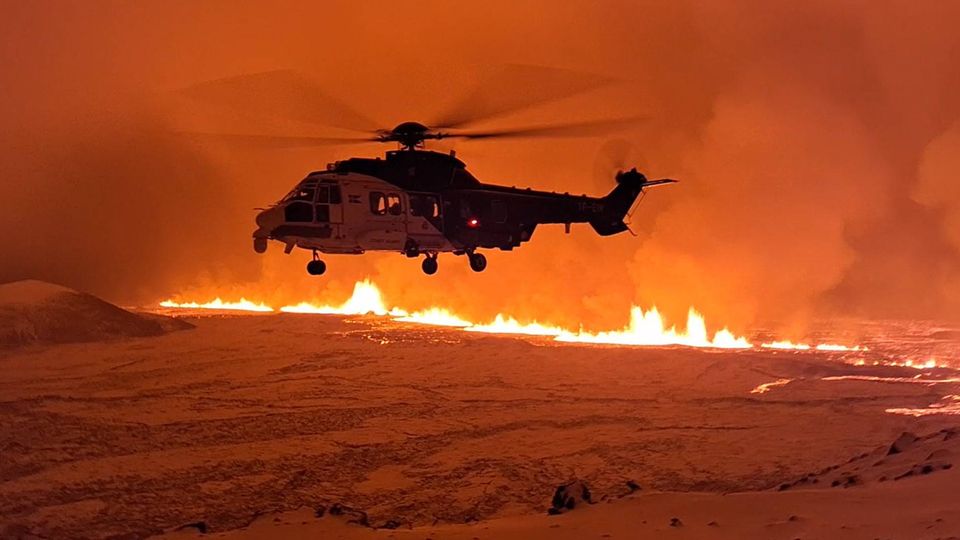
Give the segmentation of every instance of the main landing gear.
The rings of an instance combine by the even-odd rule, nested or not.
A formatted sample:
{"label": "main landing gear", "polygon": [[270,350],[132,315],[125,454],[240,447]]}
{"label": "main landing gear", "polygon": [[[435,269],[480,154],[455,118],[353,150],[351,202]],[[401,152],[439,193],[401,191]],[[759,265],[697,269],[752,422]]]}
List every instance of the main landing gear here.
{"label": "main landing gear", "polygon": [[313,252],[313,259],[307,265],[307,270],[308,274],[318,276],[324,274],[326,269],[326,265],[324,261],[320,260],[318,254],[315,249]]}
{"label": "main landing gear", "polygon": [[424,273],[428,275],[432,275],[437,272],[438,268],[437,253],[427,254],[425,258],[422,262],[422,269]]}
{"label": "main landing gear", "polygon": [[[466,254],[468,258],[470,267],[475,272],[481,272],[485,270],[487,266],[487,261],[485,255],[472,251],[466,252],[457,252],[457,254]],[[438,271],[437,253],[427,253],[422,263],[422,269],[425,274],[432,275]]]}
{"label": "main landing gear", "polygon": [[468,252],[467,254],[469,261],[470,266],[473,271],[477,272],[481,272],[485,269],[487,265],[487,261],[484,255],[479,253],[473,252]]}

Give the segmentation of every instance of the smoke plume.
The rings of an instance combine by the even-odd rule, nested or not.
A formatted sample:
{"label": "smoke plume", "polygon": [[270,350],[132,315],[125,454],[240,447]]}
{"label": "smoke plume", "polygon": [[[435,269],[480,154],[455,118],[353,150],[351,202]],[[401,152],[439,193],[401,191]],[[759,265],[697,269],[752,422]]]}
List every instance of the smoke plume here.
{"label": "smoke plume", "polygon": [[[3,9],[0,162],[1,281],[31,277],[52,280],[126,303],[147,303],[178,293],[257,295],[272,302],[347,296],[354,280],[371,276],[395,303],[414,308],[440,303],[480,319],[502,311],[522,317],[607,328],[624,324],[629,304],[657,305],[676,321],[694,304],[708,317],[741,329],[760,324],[800,330],[812,319],[837,316],[957,318],[960,312],[960,46],[958,4],[890,2],[727,3],[547,2],[421,3],[417,5],[289,2],[136,2],[97,9],[83,2],[8,3]],[[462,258],[442,257],[438,276],[423,277],[416,262],[394,254],[328,258],[330,272],[320,280],[303,275],[306,254],[282,255],[276,245],[262,257],[250,249],[253,208],[272,203],[309,171],[352,155],[376,155],[385,149],[371,145],[303,150],[251,150],[199,143],[176,134],[206,113],[177,104],[177,89],[219,77],[282,68],[299,69],[385,127],[407,120],[427,120],[470,94],[486,68],[509,63],[555,66],[594,74],[620,83],[491,121],[490,127],[647,114],[652,120],[615,138],[628,140],[647,175],[678,178],[682,183],[650,192],[630,224],[637,234],[599,239],[587,228],[538,230],[530,243],[512,253],[492,253],[486,273],[473,275]],[[597,195],[611,189],[614,171],[594,179],[597,156],[608,140],[581,139],[456,143],[458,154],[482,181]]]}

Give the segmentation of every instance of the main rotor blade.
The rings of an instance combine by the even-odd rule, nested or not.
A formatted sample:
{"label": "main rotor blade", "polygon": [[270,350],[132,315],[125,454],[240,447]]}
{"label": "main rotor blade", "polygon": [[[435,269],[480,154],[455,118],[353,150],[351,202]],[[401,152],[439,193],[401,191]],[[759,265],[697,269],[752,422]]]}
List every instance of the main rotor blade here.
{"label": "main rotor blade", "polygon": [[344,103],[325,94],[319,85],[300,73],[290,70],[277,70],[230,77],[196,84],[181,91],[185,96],[210,104],[226,105],[239,111],[275,116],[291,120],[358,131],[372,131],[380,127],[377,123]]}
{"label": "main rotor blade", "polygon": [[380,142],[379,138],[374,136],[366,137],[343,137],[293,136],[241,134],[195,132],[180,132],[197,140],[214,141],[265,148],[300,148],[333,145],[352,144],[368,142]]}
{"label": "main rotor blade", "polygon": [[490,138],[525,137],[587,137],[608,134],[613,131],[622,129],[648,119],[648,116],[619,119],[611,119],[562,124],[537,126],[498,130],[443,134],[444,138],[485,139]]}
{"label": "main rotor blade", "polygon": [[477,88],[455,104],[452,108],[438,118],[430,127],[436,129],[448,129],[457,128],[483,120],[558,100],[610,84],[614,81],[602,76],[542,66],[511,64],[504,66],[496,73],[484,79]]}

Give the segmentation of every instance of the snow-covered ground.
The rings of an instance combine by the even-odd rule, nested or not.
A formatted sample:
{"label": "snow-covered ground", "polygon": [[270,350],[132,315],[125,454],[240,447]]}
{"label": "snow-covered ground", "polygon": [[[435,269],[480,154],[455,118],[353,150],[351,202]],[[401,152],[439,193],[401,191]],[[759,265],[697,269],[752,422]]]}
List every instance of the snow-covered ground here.
{"label": "snow-covered ground", "polygon": [[185,323],[155,314],[140,314],[127,311],[93,296],[61,286],[37,280],[26,280],[0,284],[0,349],[30,345],[98,341],[111,338],[160,335],[168,331],[189,328]]}
{"label": "snow-covered ground", "polygon": [[[957,425],[958,416],[891,414],[888,409],[922,409],[960,391],[956,382],[918,383],[916,377],[945,380],[955,376],[952,370],[848,364],[822,352],[734,351],[559,344],[547,339],[502,337],[400,323],[378,318],[281,314],[191,318],[197,329],[154,337],[29,348],[0,355],[0,538],[24,531],[57,538],[170,532],[185,524],[247,537],[470,538],[656,537],[927,538],[960,536],[960,505],[950,488],[957,482],[956,468],[921,471],[927,462],[954,464],[956,440],[933,441],[882,465],[886,481],[871,473],[874,461],[856,457],[886,448],[904,432],[927,434]],[[575,478],[589,485],[597,504],[558,516],[544,515],[556,487]],[[373,530],[315,510],[339,503],[365,514],[371,527],[398,526],[398,530]],[[831,486],[837,475],[849,472],[862,480]],[[821,479],[816,485],[791,485],[810,474]],[[750,393],[762,384],[788,380],[761,393]],[[919,466],[919,473],[891,479]],[[641,488],[630,495],[628,481]],[[198,534],[190,527],[177,535]]]}

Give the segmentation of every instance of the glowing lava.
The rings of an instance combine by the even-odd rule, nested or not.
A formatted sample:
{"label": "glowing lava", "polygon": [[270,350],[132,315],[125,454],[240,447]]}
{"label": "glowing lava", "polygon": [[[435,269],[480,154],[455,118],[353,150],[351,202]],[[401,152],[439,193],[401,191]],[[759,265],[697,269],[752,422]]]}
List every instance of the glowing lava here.
{"label": "glowing lava", "polygon": [[[510,316],[499,314],[491,323],[479,324],[466,319],[449,310],[439,307],[413,312],[387,304],[377,286],[368,279],[355,283],[352,294],[343,304],[335,305],[303,302],[281,307],[279,311],[287,313],[337,315],[366,315],[389,316],[400,322],[459,328],[471,332],[551,337],[558,342],[639,346],[682,346],[708,348],[737,349],[753,349],[753,344],[745,337],[737,336],[725,327],[710,335],[703,316],[694,309],[689,309],[685,328],[679,331],[676,326],[666,324],[661,314],[655,307],[647,311],[636,306],[631,309],[629,325],[619,330],[592,333],[581,328],[575,331],[539,322],[521,322]],[[160,305],[167,308],[213,309],[264,312],[275,311],[271,306],[242,299],[238,302],[223,302],[220,298],[205,304],[164,301]],[[787,341],[775,341],[759,345],[764,348],[790,350],[849,351],[866,351],[866,348],[830,344],[812,345]]]}
{"label": "glowing lava", "polygon": [[498,314],[492,323],[486,324],[469,326],[466,330],[472,332],[503,334],[513,334],[539,336],[559,336],[565,332],[562,328],[541,324],[535,321],[531,323],[521,323],[511,317],[506,317],[502,314]]}
{"label": "glowing lava", "polygon": [[287,313],[337,315],[361,315],[372,314],[381,316],[388,315],[405,315],[406,313],[399,310],[388,309],[377,286],[368,280],[363,280],[355,284],[351,297],[340,306],[318,305],[304,302],[294,305],[281,307],[279,311]]}
{"label": "glowing lava", "polygon": [[169,308],[190,309],[232,310],[258,312],[274,312],[273,308],[262,303],[255,303],[243,298],[236,302],[225,302],[219,297],[212,301],[203,304],[195,302],[179,303],[169,300],[160,302],[161,307]]}
{"label": "glowing lava", "polygon": [[869,351],[868,347],[855,346],[851,347],[837,344],[819,344],[814,348],[819,351],[851,352]]}
{"label": "glowing lava", "polygon": [[812,347],[807,344],[795,343],[788,341],[776,341],[769,343],[762,343],[760,347],[765,348],[785,350],[808,350]]}
{"label": "glowing lava", "polygon": [[751,348],[752,344],[746,338],[735,336],[726,328],[715,333],[713,339],[709,339],[704,318],[692,307],[688,312],[686,331],[677,331],[675,327],[666,328],[662,317],[656,307],[646,311],[636,306],[631,309],[630,325],[619,331],[592,333],[581,330],[576,333],[565,331],[556,337],[556,341],[569,342],[626,345],[638,345],[655,346],[678,345],[695,347],[730,348]]}
{"label": "glowing lava", "polygon": [[631,323],[621,331],[602,332],[594,334],[583,331],[574,332],[557,327],[536,322],[522,323],[511,317],[499,315],[489,324],[478,324],[463,318],[446,309],[435,307],[411,313],[401,308],[388,308],[378,288],[368,280],[356,283],[352,296],[344,304],[337,306],[304,303],[280,308],[281,312],[294,313],[351,315],[373,314],[393,316],[395,321],[436,326],[458,327],[470,332],[527,335],[553,337],[556,341],[601,344],[648,346],[680,345],[695,347],[734,348],[752,348],[750,342],[745,338],[736,336],[725,328],[715,333],[713,339],[709,338],[703,317],[691,307],[685,331],[679,331],[674,327],[667,328],[657,308],[645,311],[635,306],[631,312]]}
{"label": "glowing lava", "polygon": [[[453,314],[449,310],[438,308],[431,308],[424,311],[416,312],[409,314],[402,314],[393,319],[397,321],[437,326],[460,327],[470,327],[474,324]],[[396,310],[397,313],[405,313],[401,310]]]}
{"label": "glowing lava", "polygon": [[943,397],[940,402],[934,403],[925,408],[890,408],[884,410],[889,413],[918,417],[934,415],[960,415],[960,395],[951,394]]}
{"label": "glowing lava", "polygon": [[836,344],[820,344],[813,346],[803,343],[796,343],[789,341],[773,341],[775,342],[762,343],[760,347],[764,348],[782,350],[795,350],[804,351],[813,349],[818,351],[835,352],[853,352],[868,351],[868,348],[859,346],[848,346]]}
{"label": "glowing lava", "polygon": [[792,382],[792,379],[787,379],[783,378],[775,381],[770,382],[761,384],[757,386],[750,391],[751,394],[761,394],[769,392],[771,388],[783,386]]}

